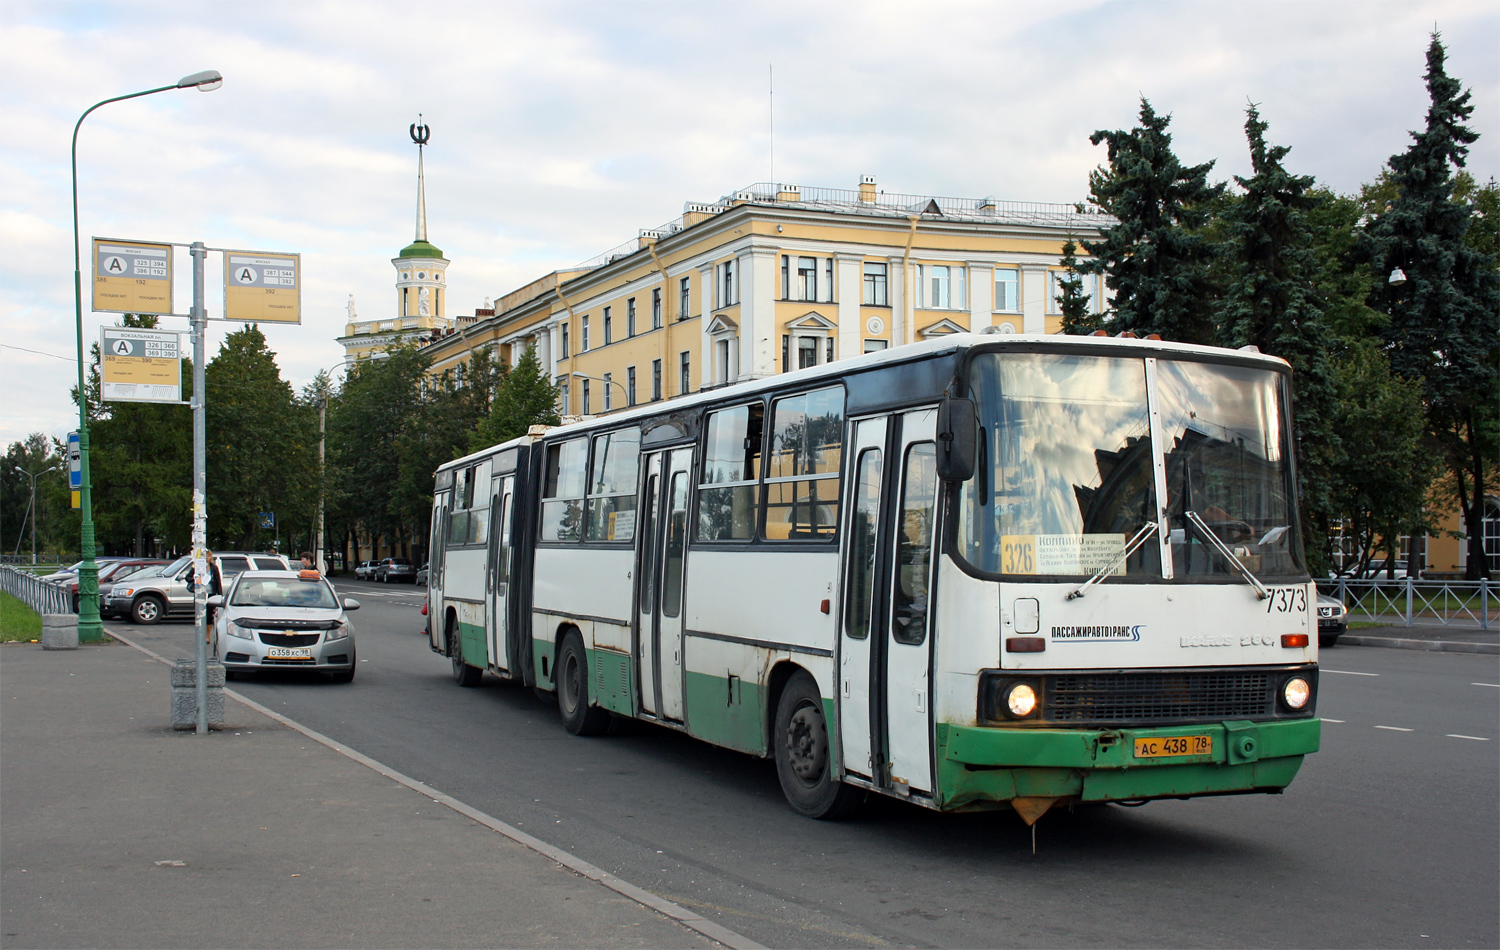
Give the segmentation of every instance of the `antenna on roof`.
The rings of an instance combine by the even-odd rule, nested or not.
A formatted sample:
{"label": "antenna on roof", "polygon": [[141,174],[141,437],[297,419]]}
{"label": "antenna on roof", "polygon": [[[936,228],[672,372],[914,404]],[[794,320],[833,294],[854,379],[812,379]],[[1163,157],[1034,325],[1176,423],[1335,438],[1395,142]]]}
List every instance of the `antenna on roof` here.
{"label": "antenna on roof", "polygon": [[768,63],[768,119],[769,127],[768,146],[769,168],[768,180],[775,183],[774,164],[774,63]]}

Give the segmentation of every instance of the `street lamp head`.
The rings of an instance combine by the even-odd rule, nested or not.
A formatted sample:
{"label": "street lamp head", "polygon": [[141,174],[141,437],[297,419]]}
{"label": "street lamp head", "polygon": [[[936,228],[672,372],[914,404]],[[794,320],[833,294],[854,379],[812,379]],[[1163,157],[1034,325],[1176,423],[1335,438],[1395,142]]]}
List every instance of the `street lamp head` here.
{"label": "street lamp head", "polygon": [[205,70],[182,78],[177,84],[177,88],[196,88],[201,92],[211,92],[221,87],[223,83],[223,76],[217,70]]}

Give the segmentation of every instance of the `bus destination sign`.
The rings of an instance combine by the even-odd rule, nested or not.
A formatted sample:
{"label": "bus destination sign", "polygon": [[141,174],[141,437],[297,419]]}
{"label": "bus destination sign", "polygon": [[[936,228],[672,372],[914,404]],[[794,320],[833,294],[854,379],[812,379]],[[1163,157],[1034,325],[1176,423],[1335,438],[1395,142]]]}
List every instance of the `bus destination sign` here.
{"label": "bus destination sign", "polygon": [[225,294],[225,319],[249,322],[282,323],[300,324],[300,254],[225,251],[224,256]]}
{"label": "bus destination sign", "polygon": [[100,344],[101,362],[101,397],[107,401],[120,401],[181,403],[181,335],[174,331],[120,327],[102,327]]}

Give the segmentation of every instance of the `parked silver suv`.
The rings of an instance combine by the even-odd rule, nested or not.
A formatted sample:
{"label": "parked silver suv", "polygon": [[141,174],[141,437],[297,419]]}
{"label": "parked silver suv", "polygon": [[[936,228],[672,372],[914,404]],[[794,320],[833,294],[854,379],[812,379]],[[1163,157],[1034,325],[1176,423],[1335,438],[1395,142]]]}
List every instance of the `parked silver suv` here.
{"label": "parked silver suv", "polygon": [[[106,603],[108,613],[125,617],[139,624],[150,625],[169,618],[194,616],[194,595],[189,585],[192,577],[192,558],[184,556],[152,575],[128,578],[110,590]],[[284,556],[235,552],[215,553],[223,585],[227,588],[232,578],[247,570],[290,570],[290,564]]]}

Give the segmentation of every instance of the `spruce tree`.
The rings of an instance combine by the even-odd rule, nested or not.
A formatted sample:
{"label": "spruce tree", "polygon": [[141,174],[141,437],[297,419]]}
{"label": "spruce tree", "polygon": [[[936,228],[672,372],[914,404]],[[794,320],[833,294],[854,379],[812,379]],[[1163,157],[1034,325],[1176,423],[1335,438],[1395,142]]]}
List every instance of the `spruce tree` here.
{"label": "spruce tree", "polygon": [[1060,261],[1066,275],[1059,279],[1060,294],[1059,307],[1062,317],[1061,329],[1064,334],[1075,335],[1088,335],[1102,327],[1101,316],[1090,311],[1091,295],[1085,292],[1083,284],[1083,271],[1076,255],[1078,246],[1071,235],[1063,246],[1063,255]]}
{"label": "spruce tree", "polygon": [[[1412,133],[1413,145],[1389,160],[1390,180],[1398,192],[1387,208],[1370,222],[1357,249],[1360,259],[1370,262],[1376,278],[1369,304],[1390,317],[1385,340],[1392,370],[1407,380],[1422,380],[1428,439],[1441,455],[1462,513],[1468,540],[1468,575],[1471,580],[1490,575],[1483,550],[1482,527],[1485,498],[1496,467],[1495,406],[1500,400],[1500,334],[1500,282],[1495,257],[1470,243],[1467,232],[1476,213],[1471,204],[1454,200],[1455,171],[1465,166],[1468,149],[1479,136],[1464,123],[1472,116],[1471,94],[1445,72],[1445,49],[1435,32],[1428,47],[1426,81],[1431,101],[1424,130]],[[1388,273],[1405,281],[1381,279]]]}
{"label": "spruce tree", "polygon": [[1083,246],[1092,259],[1081,265],[1084,272],[1103,273],[1113,296],[1113,312],[1105,328],[1139,334],[1158,333],[1169,340],[1207,344],[1216,342],[1208,270],[1215,253],[1213,246],[1199,231],[1207,222],[1213,202],[1223,193],[1224,185],[1210,185],[1206,179],[1214,162],[1185,167],[1171,150],[1170,116],[1158,116],[1148,101],[1142,98],[1137,129],[1095,132],[1089,139],[1093,144],[1108,143],[1108,166],[1098,168],[1090,174],[1091,203],[1120,222],[1106,231],[1100,241],[1083,241]]}
{"label": "spruce tree", "polygon": [[1264,140],[1267,126],[1252,103],[1247,109],[1245,126],[1254,175],[1234,178],[1245,193],[1229,206],[1220,227],[1224,236],[1222,270],[1227,280],[1226,292],[1217,305],[1221,343],[1236,348],[1249,345],[1288,361],[1293,368],[1292,382],[1298,440],[1296,448],[1304,534],[1314,573],[1325,573],[1326,527],[1334,513],[1329,474],[1341,455],[1340,427],[1335,419],[1333,369],[1328,353],[1331,341],[1315,286],[1317,263],[1313,253],[1313,230],[1308,217],[1322,201],[1311,176],[1292,175],[1282,163],[1290,148],[1270,145]]}
{"label": "spruce tree", "polygon": [[489,415],[482,420],[470,439],[470,450],[474,451],[524,435],[532,425],[557,425],[560,419],[557,410],[558,389],[548,378],[533,347],[528,347],[514,368],[504,375],[496,390]]}

